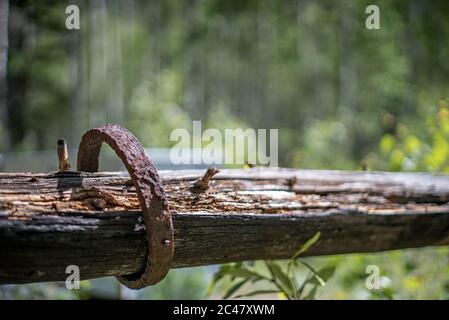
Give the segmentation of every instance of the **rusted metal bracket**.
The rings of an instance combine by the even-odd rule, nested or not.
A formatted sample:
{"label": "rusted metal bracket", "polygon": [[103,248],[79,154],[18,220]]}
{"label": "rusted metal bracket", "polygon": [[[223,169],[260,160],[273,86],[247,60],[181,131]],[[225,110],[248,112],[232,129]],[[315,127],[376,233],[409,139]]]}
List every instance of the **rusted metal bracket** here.
{"label": "rusted metal bracket", "polygon": [[77,171],[98,172],[98,163],[101,146],[104,141],[113,149],[123,162],[129,173],[135,187],[143,214],[148,242],[148,252],[146,264],[141,273],[118,276],[117,279],[126,286],[133,289],[137,289],[156,284],[163,279],[169,270],[174,250],[174,235],[171,215],[168,208],[168,204],[161,180],[153,163],[146,155],[142,146],[136,137],[126,129],[116,124],[109,124],[88,130],[83,136],[79,146],[77,165]]}

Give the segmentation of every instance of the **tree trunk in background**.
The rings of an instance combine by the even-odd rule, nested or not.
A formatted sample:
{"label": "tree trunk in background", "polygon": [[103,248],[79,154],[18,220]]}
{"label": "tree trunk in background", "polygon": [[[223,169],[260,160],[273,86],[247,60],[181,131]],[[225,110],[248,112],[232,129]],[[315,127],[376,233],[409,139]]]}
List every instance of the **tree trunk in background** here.
{"label": "tree trunk in background", "polygon": [[[70,105],[71,111],[70,113],[71,119],[76,119],[76,121],[71,121],[70,123],[71,127],[70,134],[69,146],[75,146],[80,139],[83,133],[86,129],[84,121],[87,115],[83,112],[86,107],[82,100],[83,96],[82,92],[83,88],[83,73],[82,46],[81,35],[83,31],[83,27],[82,29],[69,33],[70,40],[70,59],[72,86],[72,90],[70,100],[71,101]],[[79,0],[75,2],[75,4],[80,6]]]}
{"label": "tree trunk in background", "polygon": [[[14,72],[9,72],[6,74],[8,87],[6,115],[7,133],[9,137],[9,150],[13,150],[22,143],[26,135],[33,129],[27,123],[27,116],[26,112],[27,108],[27,92],[29,91],[31,79],[29,68],[20,68]],[[9,56],[8,63],[11,63],[16,54],[25,50],[26,46],[32,44],[34,39],[34,23],[22,9],[23,3],[12,5],[10,2],[8,15],[9,19],[8,28],[8,33],[10,36],[8,40],[8,48]],[[2,32],[5,29],[1,28]]]}
{"label": "tree trunk in background", "polygon": [[[185,2],[184,6],[185,18],[185,25],[187,36],[187,41],[184,52],[184,62],[185,82],[184,91],[184,103],[187,111],[191,116],[193,120],[205,120],[204,98],[205,96],[203,79],[204,69],[203,52],[206,48],[204,47],[204,43],[207,39],[206,35],[201,40],[196,39],[195,30],[201,26],[201,21],[198,14],[199,7],[198,2],[190,0]],[[188,44],[194,41],[198,44],[194,46]]]}
{"label": "tree trunk in background", "polygon": [[3,138],[0,142],[0,147],[4,150],[9,150],[9,139],[6,120],[7,122],[7,69],[8,47],[8,21],[9,5],[8,0],[0,0],[0,122],[0,132]]}
{"label": "tree trunk in background", "polygon": [[186,36],[186,44],[184,45],[183,60],[183,75],[184,79],[183,90],[183,100],[184,108],[190,115],[191,113],[193,119],[198,120],[198,113],[195,108],[198,104],[197,83],[198,72],[197,67],[198,62],[195,60],[196,54],[194,46],[189,46],[188,44],[191,40],[196,23],[195,18],[195,3],[190,1],[186,1],[183,8],[185,20],[184,24]]}
{"label": "tree trunk in background", "polygon": [[[305,51],[309,46],[310,38],[307,36],[310,34],[314,35],[314,31],[316,24],[309,26],[306,15],[308,10],[310,10],[311,3],[307,0],[297,0],[296,7],[296,52],[298,80],[297,84],[298,88],[304,87],[303,78],[303,74],[305,73],[304,62]],[[316,111],[320,110],[318,105],[314,101],[311,104],[305,97],[300,100],[302,101],[297,101],[297,107],[308,108],[306,113],[307,117],[313,118]],[[296,113],[293,125],[303,127],[305,122],[304,117],[301,113]],[[312,108],[307,106],[312,104]]]}
{"label": "tree trunk in background", "polygon": [[[123,93],[123,102],[122,119],[123,123],[127,123],[129,116],[128,110],[133,92],[141,82],[141,76],[139,72],[141,60],[140,59],[139,49],[140,41],[138,41],[136,33],[138,26],[141,21],[140,17],[144,14],[141,10],[141,6],[139,5],[139,1],[133,0],[128,0],[127,2],[118,2],[118,10],[120,13],[120,19],[123,21],[132,21],[131,34],[125,34],[127,35],[120,34],[121,61],[121,65]],[[127,38],[124,37],[131,37],[131,46],[124,45]]]}
{"label": "tree trunk in background", "polygon": [[106,2],[107,9],[109,20],[111,22],[106,21],[108,28],[106,32],[107,36],[107,49],[105,53],[108,57],[107,74],[108,85],[106,89],[106,99],[107,121],[124,125],[123,121],[124,103],[122,67],[122,59],[121,38],[120,21],[118,4],[118,0]]}
{"label": "tree trunk in background", "polygon": [[[340,120],[345,126],[349,132],[354,133],[356,123],[351,120],[355,119],[357,110],[357,79],[356,51],[355,43],[356,39],[356,22],[354,18],[354,8],[351,1],[340,1],[340,18],[338,33],[339,48],[338,81],[338,116]],[[356,137],[352,139],[352,145],[348,146],[348,150],[352,150],[352,156],[357,157],[358,146],[354,145]]]}
{"label": "tree trunk in background", "polygon": [[407,12],[409,27],[406,28],[405,37],[406,54],[408,59],[409,67],[409,73],[408,78],[410,89],[408,90],[409,94],[406,100],[406,104],[401,111],[410,112],[412,109],[415,113],[417,109],[418,94],[417,88],[419,88],[419,80],[423,78],[423,75],[420,69],[422,69],[423,51],[422,42],[418,40],[422,26],[422,20],[423,3],[420,2],[416,1],[409,1],[408,4]]}
{"label": "tree trunk in background", "polygon": [[[254,60],[256,77],[256,93],[255,97],[256,101],[255,103],[257,107],[251,115],[251,119],[255,118],[260,122],[260,118],[267,114],[268,110],[266,103],[266,95],[260,93],[264,92],[267,85],[265,74],[263,71],[266,66],[267,61],[269,61],[271,52],[267,48],[266,42],[270,41],[272,39],[266,35],[267,28],[267,22],[269,18],[267,15],[267,10],[259,4],[256,13],[256,39],[257,43],[256,56]],[[244,115],[246,111],[245,108],[239,108],[239,115]],[[263,121],[266,119],[261,119]]]}
{"label": "tree trunk in background", "polygon": [[89,32],[88,52],[89,66],[88,70],[89,74],[89,82],[88,86],[89,94],[89,127],[94,127],[106,123],[106,114],[107,110],[106,101],[107,79],[107,64],[108,64],[106,51],[107,49],[107,16],[105,0],[90,0],[88,5],[89,23]]}
{"label": "tree trunk in background", "polygon": [[344,121],[350,120],[356,108],[357,103],[356,99],[357,89],[356,83],[357,83],[356,65],[354,60],[356,56],[353,54],[354,44],[355,28],[351,5],[346,1],[341,2],[340,13],[339,40],[340,47],[339,50],[340,54],[339,63],[339,111],[341,119]]}

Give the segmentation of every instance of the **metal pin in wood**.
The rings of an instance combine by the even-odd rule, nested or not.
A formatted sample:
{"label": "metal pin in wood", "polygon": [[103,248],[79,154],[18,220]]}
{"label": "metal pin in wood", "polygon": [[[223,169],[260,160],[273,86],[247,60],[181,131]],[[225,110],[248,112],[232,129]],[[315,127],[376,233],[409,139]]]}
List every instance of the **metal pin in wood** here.
{"label": "metal pin in wood", "polygon": [[212,167],[208,167],[208,168],[203,176],[197,180],[193,182],[193,184],[191,190],[197,192],[201,192],[207,190],[209,187],[209,182],[212,177],[216,174],[220,172],[217,168]]}
{"label": "metal pin in wood", "polygon": [[57,151],[59,163],[59,170],[62,171],[68,171],[71,169],[68,152],[67,148],[67,144],[65,140],[66,139],[59,139],[57,142]]}

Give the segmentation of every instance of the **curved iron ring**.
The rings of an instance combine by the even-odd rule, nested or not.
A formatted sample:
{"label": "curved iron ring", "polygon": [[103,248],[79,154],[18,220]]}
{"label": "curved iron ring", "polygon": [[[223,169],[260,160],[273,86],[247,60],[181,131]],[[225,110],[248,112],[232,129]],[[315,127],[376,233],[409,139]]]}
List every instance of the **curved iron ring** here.
{"label": "curved iron ring", "polygon": [[126,129],[116,124],[109,124],[88,130],[83,136],[79,146],[77,164],[77,171],[97,172],[99,155],[102,143],[105,142],[113,149],[123,162],[129,173],[135,187],[143,214],[148,244],[148,253],[145,268],[141,273],[117,276],[118,280],[127,287],[137,289],[158,283],[168,274],[174,251],[174,234],[171,216],[161,180],[153,163],[146,155],[142,146],[136,137]]}

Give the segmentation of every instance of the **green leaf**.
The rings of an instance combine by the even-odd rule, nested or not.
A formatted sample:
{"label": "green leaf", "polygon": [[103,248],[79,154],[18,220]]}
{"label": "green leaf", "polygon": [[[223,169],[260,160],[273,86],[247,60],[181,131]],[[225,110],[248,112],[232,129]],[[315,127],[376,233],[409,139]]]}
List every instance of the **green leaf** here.
{"label": "green leaf", "polygon": [[225,274],[224,275],[225,270],[231,269],[233,266],[228,264],[227,265],[223,265],[219,267],[221,268],[214,274],[212,279],[207,289],[207,291],[206,295],[209,296],[211,295],[213,290],[218,282],[223,278]]}
{"label": "green leaf", "polygon": [[251,284],[252,282],[253,284],[259,281],[264,280],[268,280],[269,282],[269,279],[265,277],[263,278],[254,278],[251,280]]}
{"label": "green leaf", "polygon": [[305,297],[302,298],[305,300],[311,300],[315,298],[313,297],[315,297],[318,286],[315,285],[307,294]]}
{"label": "green leaf", "polygon": [[319,232],[318,231],[315,235],[305,242],[302,246],[295,254],[291,259],[292,260],[296,260],[299,256],[300,255],[308,250],[311,246],[317,242],[320,237],[321,233]]}
{"label": "green leaf", "polygon": [[208,287],[207,291],[207,295],[210,296],[214,288],[219,281],[225,276],[230,276],[232,281],[235,278],[245,278],[245,280],[251,280],[255,281],[262,280],[269,280],[271,279],[254,271],[248,268],[244,267],[242,263],[238,263],[234,264],[230,264],[222,265],[218,271],[214,275]]}
{"label": "green leaf", "polygon": [[244,285],[248,280],[249,279],[243,279],[242,281],[238,282],[229,288],[223,297],[223,299],[228,299],[230,297]]}
{"label": "green leaf", "polygon": [[258,291],[254,291],[244,294],[238,295],[234,297],[236,299],[244,297],[248,297],[257,295],[262,294],[278,293],[282,293],[281,291],[277,290],[256,290]]}
{"label": "green leaf", "polygon": [[336,268],[336,266],[328,266],[319,270],[318,273],[322,279],[326,282],[334,275]]}
{"label": "green leaf", "polygon": [[328,280],[332,277],[335,272],[336,268],[336,266],[328,266],[323,268],[318,271],[317,271],[311,266],[302,260],[301,263],[305,266],[312,272],[314,277],[310,280],[313,281],[317,284],[324,286]]}
{"label": "green leaf", "polygon": [[254,271],[247,268],[241,267],[239,268],[233,268],[228,270],[224,270],[223,273],[225,275],[242,278],[266,278],[266,277]]}
{"label": "green leaf", "polygon": [[273,262],[266,261],[266,263],[274,279],[278,281],[281,285],[284,290],[286,295],[292,297],[294,296],[295,291],[294,287],[295,287],[293,282],[292,281],[282,269],[279,264],[277,264]]}
{"label": "green leaf", "polygon": [[311,282],[313,280],[314,276],[313,273],[312,275],[306,278],[300,287],[296,292],[296,297],[300,297],[302,294],[307,284]]}
{"label": "green leaf", "polygon": [[314,282],[322,286],[325,286],[325,280],[320,276],[319,272],[315,270],[312,266],[307,263],[303,261],[300,262],[311,271],[313,275],[313,277],[305,281],[305,285],[308,282]]}
{"label": "green leaf", "polygon": [[214,288],[219,281],[225,276],[231,276],[231,281],[237,278],[244,278],[245,281],[250,280],[254,282],[261,280],[266,280],[271,281],[270,278],[258,273],[255,271],[248,268],[244,267],[242,263],[237,263],[231,264],[222,265],[218,271],[214,275],[208,287],[207,291],[207,295],[210,296]]}

